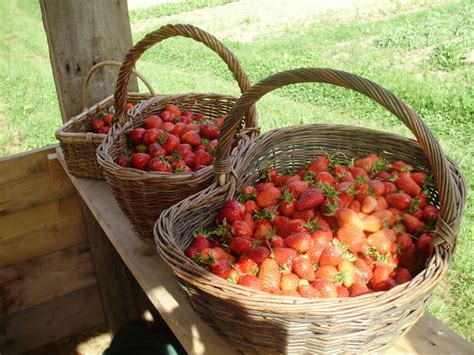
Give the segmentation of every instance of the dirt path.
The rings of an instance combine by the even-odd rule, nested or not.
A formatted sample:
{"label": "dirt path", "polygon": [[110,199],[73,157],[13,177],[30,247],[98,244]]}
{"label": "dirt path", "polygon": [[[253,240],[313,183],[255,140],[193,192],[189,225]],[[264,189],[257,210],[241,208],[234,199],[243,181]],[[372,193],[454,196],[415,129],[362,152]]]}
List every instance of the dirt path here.
{"label": "dirt path", "polygon": [[[148,19],[132,24],[132,32],[150,31],[161,25],[169,23],[192,23],[212,33],[218,37],[241,42],[249,42],[260,36],[273,35],[283,32],[287,29],[294,29],[300,27],[305,27],[323,18],[338,20],[351,19],[357,17],[378,17],[384,14],[392,14],[396,11],[410,11],[420,7],[423,3],[429,1],[411,0],[314,0],[243,0],[211,8],[206,8],[156,19]],[[164,0],[147,0],[151,2]]]}

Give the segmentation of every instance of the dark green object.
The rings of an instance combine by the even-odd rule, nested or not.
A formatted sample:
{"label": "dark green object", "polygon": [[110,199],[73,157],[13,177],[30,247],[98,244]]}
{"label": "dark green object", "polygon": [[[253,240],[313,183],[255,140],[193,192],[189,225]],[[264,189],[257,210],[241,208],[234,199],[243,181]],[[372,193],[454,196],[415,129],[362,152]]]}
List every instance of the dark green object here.
{"label": "dark green object", "polygon": [[170,332],[164,331],[159,333],[153,332],[140,324],[129,323],[120,329],[114,337],[109,348],[104,351],[103,355],[155,355],[159,354],[168,355],[182,355],[186,354],[184,349],[174,337],[172,334],[167,334]]}

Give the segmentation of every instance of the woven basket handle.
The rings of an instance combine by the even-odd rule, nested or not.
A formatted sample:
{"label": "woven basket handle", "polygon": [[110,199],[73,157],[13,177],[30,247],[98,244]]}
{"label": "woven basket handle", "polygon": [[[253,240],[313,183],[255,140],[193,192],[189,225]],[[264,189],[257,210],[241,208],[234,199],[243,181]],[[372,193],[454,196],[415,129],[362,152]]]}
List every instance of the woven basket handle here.
{"label": "woven basket handle", "polygon": [[229,154],[231,140],[244,112],[266,94],[274,90],[287,85],[308,82],[326,83],[350,89],[360,93],[374,100],[398,117],[412,132],[420,144],[426,156],[432,167],[441,206],[437,227],[437,234],[442,240],[436,238],[435,243],[445,242],[453,251],[455,244],[456,236],[455,232],[456,228],[455,221],[457,217],[456,190],[447,159],[440,145],[430,130],[414,111],[388,90],[369,80],[354,74],[336,70],[323,68],[302,68],[282,72],[272,75],[261,81],[244,93],[231,109],[220,133],[216,158],[214,164],[216,174],[222,187],[228,179],[231,167]]}
{"label": "woven basket handle", "polygon": [[[122,63],[115,61],[104,61],[98,63],[91,67],[86,76],[83,82],[82,93],[82,106],[85,111],[88,107],[88,89],[90,80],[93,74],[100,68],[106,66],[110,66],[121,67]],[[152,96],[155,96],[155,92],[152,86],[144,76],[140,73],[132,69],[132,72],[145,84]]]}
{"label": "woven basket handle", "polygon": [[[251,85],[248,77],[243,70],[236,56],[214,36],[194,26],[190,25],[176,24],[178,25],[166,25],[155,31],[148,34],[131,49],[127,54],[123,62],[116,85],[115,94],[116,109],[117,117],[120,123],[125,123],[127,119],[125,112],[126,112],[127,88],[130,74],[136,62],[146,50],[158,43],[168,38],[180,36],[189,38],[202,43],[218,54],[224,61],[232,73],[238,84],[241,92],[245,92]],[[246,127],[254,127],[256,126],[254,107],[249,107],[246,116]]]}

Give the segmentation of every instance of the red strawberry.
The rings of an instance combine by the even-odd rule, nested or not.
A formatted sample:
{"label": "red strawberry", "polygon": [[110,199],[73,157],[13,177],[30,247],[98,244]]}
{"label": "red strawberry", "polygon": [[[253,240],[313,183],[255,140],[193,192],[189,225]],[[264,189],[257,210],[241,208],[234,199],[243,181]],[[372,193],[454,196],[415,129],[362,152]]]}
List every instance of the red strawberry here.
{"label": "red strawberry", "polygon": [[174,120],[174,116],[171,112],[165,111],[161,113],[159,115],[163,122],[173,122]]}
{"label": "red strawberry", "polygon": [[174,135],[170,134],[169,134],[167,138],[162,144],[162,146],[165,150],[167,154],[171,154],[177,147],[180,143],[180,141],[178,137]]}
{"label": "red strawberry", "polygon": [[401,251],[403,252],[409,249],[413,245],[413,241],[412,237],[408,234],[407,233],[403,233],[397,237],[397,242],[399,245]]}
{"label": "red strawberry", "polygon": [[417,218],[414,216],[407,213],[403,215],[403,223],[409,233],[416,233],[423,229],[423,228],[425,224]]}
{"label": "red strawberry", "polygon": [[302,285],[298,287],[298,291],[301,296],[307,298],[317,298],[321,297],[319,291],[312,286],[310,285]]}
{"label": "red strawberry", "polygon": [[162,146],[158,143],[153,143],[147,146],[147,152],[153,157],[161,156],[165,156],[166,154],[166,152]]}
{"label": "red strawberry", "polygon": [[212,125],[206,124],[202,126],[201,127],[200,131],[202,136],[206,138],[211,140],[217,138],[219,134],[218,128]]}
{"label": "red strawberry", "polygon": [[374,211],[379,211],[386,210],[388,207],[388,203],[386,199],[382,196],[376,198],[377,204],[376,209],[375,207]]}
{"label": "red strawberry", "polygon": [[102,119],[92,119],[90,123],[92,130],[96,131],[103,127],[104,127],[105,123]]}
{"label": "red strawberry", "polygon": [[363,260],[359,258],[354,262],[354,266],[357,268],[356,271],[361,277],[364,282],[368,283],[373,276],[372,267],[366,264]]}
{"label": "red strawberry", "polygon": [[409,270],[404,268],[403,268],[399,270],[396,277],[396,283],[398,284],[402,284],[408,282],[412,280],[412,276]]}
{"label": "red strawberry", "polygon": [[175,122],[184,124],[185,125],[190,124],[191,120],[189,116],[182,116],[178,118],[175,118]]}
{"label": "red strawberry", "polygon": [[317,156],[310,164],[307,169],[307,170],[311,172],[316,173],[323,171],[326,171],[329,167],[330,162],[328,157],[326,156]]}
{"label": "red strawberry", "polygon": [[278,188],[274,187],[270,187],[260,192],[257,192],[256,202],[258,206],[262,207],[266,207],[277,204],[279,199],[281,196],[281,192]]}
{"label": "red strawberry", "polygon": [[382,262],[376,262],[375,267],[373,273],[373,277],[370,282],[373,290],[376,291],[384,291],[388,290],[396,285],[394,278],[394,273],[393,269],[388,265]]}
{"label": "red strawberry", "polygon": [[366,238],[364,232],[350,227],[342,227],[336,232],[337,239],[347,247],[349,251],[355,253],[362,252],[364,247],[366,244]]}
{"label": "red strawberry", "polygon": [[357,180],[359,177],[363,178],[367,178],[368,176],[364,169],[357,167],[349,167],[348,170],[351,174],[353,177],[353,178]]}
{"label": "red strawberry", "polygon": [[337,291],[336,286],[333,282],[326,280],[320,279],[316,279],[312,284],[312,285],[315,289],[319,291],[321,297],[324,298],[336,298],[337,296]]}
{"label": "red strawberry", "polygon": [[390,163],[391,168],[399,172],[407,172],[412,170],[413,169],[411,165],[409,165],[402,161],[397,161],[391,164]]}
{"label": "red strawberry", "polygon": [[288,201],[285,199],[281,201],[279,205],[279,209],[282,214],[286,216],[291,216],[296,210],[296,203],[297,203],[296,199],[291,199],[293,200]]}
{"label": "red strawberry", "polygon": [[334,178],[331,174],[326,171],[321,171],[316,174],[314,180],[318,183],[320,183],[330,185],[335,185],[337,182],[336,178]]}
{"label": "red strawberry", "polygon": [[347,207],[355,212],[360,212],[362,207],[362,203],[357,200],[353,200]]}
{"label": "red strawberry", "polygon": [[169,132],[171,134],[175,135],[180,138],[182,137],[185,132],[185,125],[182,123],[176,123]]}
{"label": "red strawberry", "polygon": [[302,256],[297,256],[293,261],[293,272],[295,273],[301,278],[311,282],[315,280],[316,278],[312,263],[311,264],[310,260]]}
{"label": "red strawberry", "polygon": [[185,254],[188,258],[192,259],[193,258],[199,254],[199,250],[195,247],[191,245],[185,250]]}
{"label": "red strawberry", "polygon": [[389,227],[393,225],[397,222],[397,218],[395,214],[390,210],[383,210],[381,211],[377,211],[372,213],[371,216],[375,216],[376,217],[381,221],[382,221],[383,226]]}
{"label": "red strawberry", "polygon": [[156,128],[160,128],[163,123],[163,122],[160,117],[156,115],[151,115],[153,116],[149,116],[144,122],[144,126],[147,130],[149,129]]}
{"label": "red strawberry", "polygon": [[352,284],[349,290],[350,292],[350,296],[353,297],[359,296],[365,294],[372,292],[364,283],[360,282]]}
{"label": "red strawberry", "polygon": [[251,238],[253,233],[249,225],[244,221],[242,221],[238,220],[238,221],[233,222],[231,228],[231,233],[236,237],[247,238]]}
{"label": "red strawberry", "polygon": [[249,275],[257,275],[258,271],[258,264],[253,260],[244,255],[242,255],[239,259],[237,263],[241,272]]}
{"label": "red strawberry", "polygon": [[275,289],[279,289],[281,275],[279,271],[279,267],[276,261],[270,258],[267,258],[261,263],[260,268],[258,275],[259,279],[260,279],[262,284],[263,290],[268,291]]}
{"label": "red strawberry", "polygon": [[432,240],[433,242],[433,237],[428,233],[423,233],[418,239],[416,243],[416,246],[418,250],[421,254],[425,256],[429,256],[432,252],[433,247]]}
{"label": "red strawberry", "polygon": [[145,129],[143,128],[136,128],[132,130],[130,136],[131,139],[134,144],[138,144],[142,142],[142,138],[145,132]]}
{"label": "red strawberry", "polygon": [[252,248],[246,251],[243,255],[253,260],[258,264],[261,264],[265,259],[269,258],[270,254],[270,250],[265,247],[262,246],[258,247]]}
{"label": "red strawberry", "polygon": [[337,297],[340,298],[349,297],[350,295],[349,289],[343,286],[338,286],[336,287],[337,293]]}
{"label": "red strawberry", "polygon": [[256,187],[256,193],[258,194],[267,189],[275,186],[273,182],[267,181],[268,182],[263,182],[259,183]]}
{"label": "red strawberry", "polygon": [[157,129],[147,129],[144,134],[142,138],[143,139],[143,143],[147,145],[157,142],[158,139],[161,135],[162,133],[163,132]]}
{"label": "red strawberry", "polygon": [[164,122],[162,126],[161,127],[162,130],[169,133],[169,132],[173,130],[175,126],[173,123],[169,122]]}
{"label": "red strawberry", "polygon": [[117,158],[117,164],[123,167],[129,167],[131,162],[131,161],[130,157],[123,155],[122,155]]}
{"label": "red strawberry", "polygon": [[333,238],[333,234],[331,230],[329,229],[320,229],[311,233],[311,237],[313,242],[313,245],[320,245],[325,247],[329,245]]}
{"label": "red strawberry", "polygon": [[191,151],[186,151],[182,154],[182,158],[183,160],[186,164],[188,166],[191,168],[195,167],[194,166],[195,158],[195,154]]}
{"label": "red strawberry", "polygon": [[321,267],[322,266],[328,265],[337,266],[342,260],[343,259],[342,254],[336,247],[332,246],[327,246],[323,251],[320,257],[319,263]]}
{"label": "red strawberry", "polygon": [[293,263],[294,258],[297,256],[297,252],[293,249],[284,247],[278,247],[273,249],[273,257],[280,267],[283,267],[284,269],[291,270]]}
{"label": "red strawberry", "polygon": [[192,130],[187,132],[182,135],[181,140],[183,142],[191,145],[192,146],[197,146],[201,144],[201,137],[198,132]]}
{"label": "red strawberry", "polygon": [[172,173],[173,171],[172,167],[171,166],[166,160],[158,158],[153,158],[149,160],[148,166],[148,170],[152,171],[161,172],[165,172]]}
{"label": "red strawberry", "polygon": [[249,200],[245,202],[244,205],[247,213],[252,214],[260,209],[259,207],[254,200]]}
{"label": "red strawberry", "polygon": [[322,279],[331,281],[335,281],[338,271],[335,266],[321,266],[317,271],[316,269],[315,275],[317,279]]}
{"label": "red strawberry", "polygon": [[377,235],[377,233],[375,233],[368,236],[367,240],[367,244],[371,246],[377,250],[380,254],[384,255],[392,251],[393,245],[393,243],[389,240],[383,236]]}
{"label": "red strawberry", "polygon": [[415,197],[421,194],[421,188],[414,180],[409,177],[399,177],[395,182],[396,187],[401,190],[405,191],[408,194],[413,197]]}
{"label": "red strawberry", "polygon": [[255,227],[253,237],[256,239],[264,239],[274,233],[272,224],[267,220],[261,219],[260,219],[255,223]]}
{"label": "red strawberry", "polygon": [[300,232],[291,235],[286,238],[285,239],[285,244],[289,247],[295,250],[299,253],[304,253],[310,249],[312,245],[312,240],[310,235],[306,232]]}
{"label": "red strawberry", "polygon": [[[314,219],[315,215],[315,213],[313,209],[307,209],[305,210],[299,211],[295,211],[295,212],[291,214],[291,218],[294,219],[300,219],[306,222],[308,222],[313,219]],[[296,208],[296,203],[295,206]]]}
{"label": "red strawberry", "polygon": [[194,161],[194,165],[196,168],[196,170],[198,170],[197,167],[202,166],[210,166],[208,165],[212,164],[212,156],[210,153],[200,150],[199,150],[194,153],[195,156]]}
{"label": "red strawberry", "polygon": [[235,258],[231,255],[229,254],[220,247],[213,247],[211,248],[206,248],[201,251],[200,254],[202,260],[207,261],[214,259],[215,260],[219,260],[223,259],[227,260],[231,264],[235,262]]}
{"label": "red strawberry", "polygon": [[299,285],[300,278],[295,274],[290,272],[291,273],[286,273],[281,275],[280,286],[281,290],[290,290],[295,291],[298,289]]}
{"label": "red strawberry", "polygon": [[245,213],[245,209],[244,205],[240,202],[236,200],[230,200],[224,204],[219,213],[218,218],[218,223],[221,224],[223,219],[226,219],[227,223],[231,224],[239,220],[243,220]]}
{"label": "red strawberry", "polygon": [[233,251],[239,254],[241,254],[250,249],[252,245],[252,241],[248,238],[237,237],[232,239],[232,240],[229,244],[229,248]]}
{"label": "red strawberry", "polygon": [[387,195],[394,193],[395,193],[396,189],[397,189],[395,185],[391,182],[384,182],[385,191],[384,194]]}
{"label": "red strawberry", "polygon": [[275,225],[277,234],[283,238],[285,238],[292,234],[300,232],[307,232],[306,228],[302,225],[305,223],[303,220],[298,219],[290,220],[288,218],[285,220],[278,219],[280,220],[275,219]]}
{"label": "red strawberry", "polygon": [[166,104],[165,109],[167,111],[171,113],[175,116],[181,116],[181,111],[176,105],[172,104]]}
{"label": "red strawberry", "polygon": [[113,115],[109,113],[107,114],[105,114],[103,118],[104,123],[107,127],[107,125],[111,125],[112,123],[112,121]]}
{"label": "red strawberry", "polygon": [[369,154],[367,157],[360,159],[354,161],[354,166],[357,167],[361,168],[367,173],[371,172],[375,163],[376,162],[378,158],[376,154]]}
{"label": "red strawberry", "polygon": [[267,240],[269,240],[272,247],[277,248],[277,247],[281,248],[285,247],[285,243],[283,238],[279,236],[276,235],[274,236],[267,237]]}
{"label": "red strawberry", "polygon": [[428,205],[424,207],[422,211],[422,219],[427,223],[437,220],[438,214],[439,214],[439,210],[436,206],[430,205]]}
{"label": "red strawberry", "polygon": [[324,195],[321,190],[320,190],[316,188],[309,188],[302,192],[298,199],[297,204],[296,206],[297,210],[302,211],[302,210],[314,208],[320,205],[324,200]]}
{"label": "red strawberry", "polygon": [[264,289],[263,288],[261,281],[258,277],[251,275],[244,275],[239,279],[238,284],[244,286],[260,291]]}
{"label": "red strawberry", "polygon": [[227,261],[228,260],[222,259],[221,260],[217,260],[212,264],[211,268],[211,272],[216,275],[222,278],[227,279],[230,271],[231,271],[231,267]]}
{"label": "red strawberry", "polygon": [[398,192],[400,193],[394,193],[386,196],[386,199],[389,204],[395,208],[403,210],[409,208],[411,204],[412,199],[409,194],[402,192]]}
{"label": "red strawberry", "polygon": [[421,187],[423,187],[426,180],[426,174],[422,172],[412,172],[410,175],[410,176],[413,180],[414,181]]}
{"label": "red strawberry", "polygon": [[368,183],[369,187],[373,193],[373,195],[377,197],[385,194],[385,186],[383,182],[376,180],[369,180]]}
{"label": "red strawberry", "polygon": [[363,213],[368,214],[372,213],[375,209],[377,206],[377,201],[375,197],[371,196],[366,196],[362,201],[361,210]]}
{"label": "red strawberry", "polygon": [[131,162],[131,167],[136,169],[145,170],[146,170],[148,164],[151,158],[149,154],[143,153],[136,153],[132,155]]}
{"label": "red strawberry", "polygon": [[364,223],[357,213],[350,209],[346,208],[342,208],[337,211],[336,216],[338,224],[341,227],[348,227],[359,230],[363,230],[364,228]]}
{"label": "red strawberry", "polygon": [[381,219],[376,216],[372,215],[367,215],[362,219],[364,226],[364,231],[373,233],[378,231],[383,227],[383,223]]}
{"label": "red strawberry", "polygon": [[210,247],[210,243],[209,241],[204,235],[200,234],[196,236],[192,244],[195,247],[199,250],[199,252],[206,248],[208,248]]}
{"label": "red strawberry", "polygon": [[96,130],[96,133],[101,134],[108,134],[109,130],[110,132],[111,126],[103,126]]}
{"label": "red strawberry", "polygon": [[[186,111],[181,113],[181,117],[188,117],[190,119],[196,119],[193,112],[191,111]],[[203,116],[202,113],[201,116]]]}

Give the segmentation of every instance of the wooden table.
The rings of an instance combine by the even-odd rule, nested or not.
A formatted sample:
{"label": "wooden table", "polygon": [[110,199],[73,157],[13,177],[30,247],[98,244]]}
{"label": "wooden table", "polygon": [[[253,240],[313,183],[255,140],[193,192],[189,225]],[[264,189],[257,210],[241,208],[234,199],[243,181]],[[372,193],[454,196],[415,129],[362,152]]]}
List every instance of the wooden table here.
{"label": "wooden table", "polygon": [[[127,219],[121,211],[115,199],[104,181],[77,178],[70,176],[71,180],[86,204],[118,253],[151,302],[186,350],[190,353],[197,354],[231,354],[236,353],[229,348],[225,341],[200,319],[190,306],[168,266],[160,259],[154,245],[144,242],[135,236]],[[409,333],[399,339],[385,354],[474,354],[474,346],[426,312]],[[61,159],[61,153],[59,149],[57,154]],[[106,314],[107,319],[114,317]]]}

